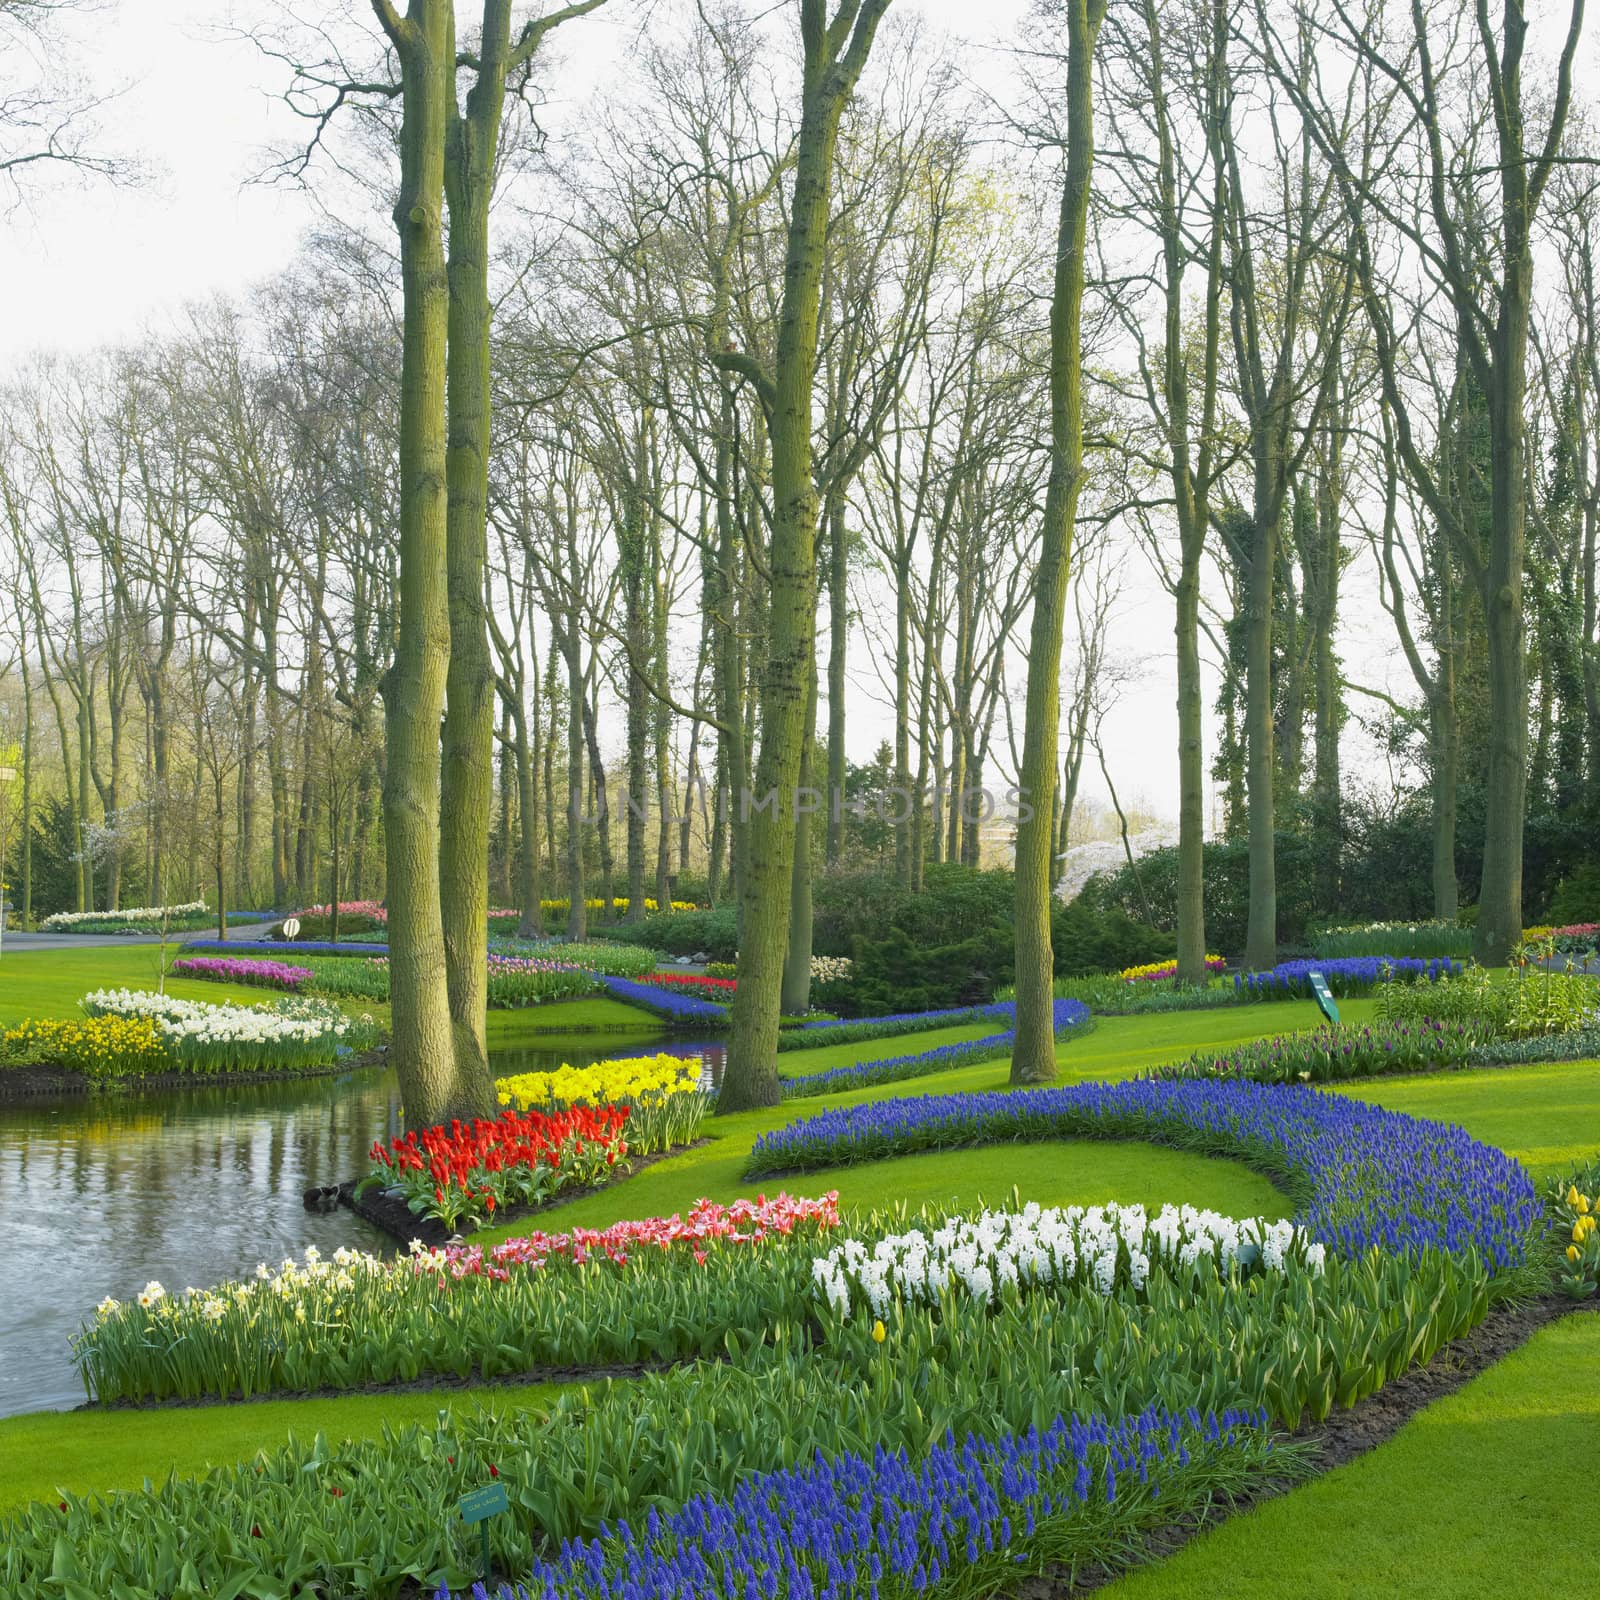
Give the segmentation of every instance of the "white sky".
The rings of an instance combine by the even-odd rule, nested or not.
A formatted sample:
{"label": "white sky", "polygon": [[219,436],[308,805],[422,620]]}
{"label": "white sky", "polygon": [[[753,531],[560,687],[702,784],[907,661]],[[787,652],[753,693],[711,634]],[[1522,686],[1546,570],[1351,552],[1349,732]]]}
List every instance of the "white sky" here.
{"label": "white sky", "polygon": [[[0,320],[0,362],[9,365],[36,347],[79,350],[136,338],[197,297],[238,292],[287,265],[314,216],[310,198],[293,187],[250,182],[272,140],[292,137],[301,126],[278,101],[284,70],[220,31],[234,7],[202,0],[116,0],[85,34],[84,69],[95,80],[129,85],[103,119],[113,142],[150,163],[153,181],[138,190],[61,186],[0,220],[0,302],[11,314]],[[1129,548],[1128,595],[1117,648],[1146,661],[1146,671],[1108,728],[1108,757],[1124,804],[1176,815],[1176,729],[1169,603],[1150,577],[1142,555]],[[919,13],[977,46],[1003,44],[1025,10],[1021,0],[896,0],[895,13]],[[1406,695],[1411,687],[1389,644],[1386,619],[1372,606],[1346,605],[1342,648],[1352,674]],[[599,14],[562,29],[559,42],[573,82],[603,80],[616,36]],[[887,706],[876,704],[879,676],[862,660],[851,705],[850,754],[862,760],[891,727]],[[1085,797],[1104,795],[1098,773],[1085,773]]]}

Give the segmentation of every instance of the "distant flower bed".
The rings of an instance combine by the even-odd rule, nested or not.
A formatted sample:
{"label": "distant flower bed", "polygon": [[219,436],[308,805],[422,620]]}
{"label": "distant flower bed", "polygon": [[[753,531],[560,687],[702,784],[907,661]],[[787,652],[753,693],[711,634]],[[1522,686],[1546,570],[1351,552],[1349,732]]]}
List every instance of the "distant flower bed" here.
{"label": "distant flower bed", "polygon": [[[945,1044],[911,1055],[867,1060],[817,1073],[784,1078],[781,1086],[784,1098],[801,1098],[921,1077],[1009,1055],[1015,1043],[1015,1026],[982,1038]],[[1053,1023],[1056,1039],[1061,1040],[1092,1028],[1093,1018],[1087,1007],[1075,1000],[1061,999],[1053,1001]],[[988,1014],[1015,1019],[1015,1003],[998,1001]]]}
{"label": "distant flower bed", "polygon": [[[338,902],[338,913],[341,918],[348,917],[361,918],[380,924],[386,924],[388,920],[388,909],[380,903],[370,900]],[[315,905],[304,908],[294,915],[302,919],[308,917],[332,918],[334,908],[331,904]]]}
{"label": "distant flower bed", "polygon": [[727,1027],[729,1018],[726,1007],[694,995],[677,992],[670,987],[659,985],[650,980],[638,981],[607,975],[600,979],[605,991],[614,998],[652,1013],[675,1026],[695,1026],[709,1029]]}
{"label": "distant flower bed", "polygon": [[413,1214],[438,1221],[453,1231],[463,1220],[484,1221],[513,1207],[537,1205],[567,1187],[602,1184],[629,1149],[624,1133],[626,1111],[616,1106],[576,1108],[552,1114],[506,1110],[495,1118],[411,1131],[385,1145],[380,1140],[371,1147],[372,1168],[358,1189],[375,1186],[398,1189]]}
{"label": "distant flower bed", "polygon": [[1448,958],[1423,958],[1388,956],[1369,956],[1344,958],[1296,960],[1280,963],[1270,970],[1235,974],[1234,987],[1241,995],[1256,998],[1273,998],[1288,994],[1311,996],[1310,973],[1321,972],[1335,996],[1357,996],[1367,994],[1382,982],[1431,983],[1462,974],[1462,963]]}
{"label": "distant flower bed", "polygon": [[1321,959],[1376,957],[1441,957],[1464,958],[1470,955],[1475,931],[1454,921],[1423,920],[1411,922],[1388,921],[1313,929],[1308,933],[1308,941]]}
{"label": "distant flower bed", "polygon": [[[547,915],[569,913],[571,906],[570,896],[540,900],[541,911]],[[611,911],[617,915],[625,915],[631,907],[631,900],[627,897],[614,897],[610,902]],[[607,902],[602,898],[585,899],[585,908],[589,911],[599,913],[606,909]],[[692,902],[671,901],[669,906],[671,911],[693,911],[699,908]],[[647,896],[643,902],[646,913],[655,913],[660,909],[657,899]]]}
{"label": "distant flower bed", "polygon": [[164,907],[146,907],[126,908],[113,911],[58,912],[47,917],[39,924],[41,932],[144,931],[160,931],[163,922],[181,927],[194,924],[208,913],[204,900]]}
{"label": "distant flower bed", "polygon": [[80,1003],[90,1017],[110,1016],[150,1020],[158,1031],[173,1063],[167,1070],[204,1073],[314,1070],[330,1066],[340,1056],[375,1044],[378,1031],[369,1016],[355,1021],[327,1002],[301,997],[287,997],[259,1006],[213,1005],[149,991],[99,990],[84,997]]}
{"label": "distant flower bed", "polygon": [[[1116,976],[1127,983],[1176,979],[1179,964],[1176,958],[1122,969]],[[1205,965],[1208,972],[1217,973],[1226,969],[1226,958],[1208,953],[1205,957]]]}
{"label": "distant flower bed", "polygon": [[0,1052],[9,1066],[49,1065],[83,1073],[92,1082],[98,1083],[179,1070],[160,1030],[151,1019],[107,1016],[82,1019],[30,1019],[0,1034]]}
{"label": "distant flower bed", "polygon": [[313,969],[269,960],[205,957],[192,957],[175,960],[169,970],[174,974],[208,980],[260,986],[296,991],[314,977]]}
{"label": "distant flower bed", "polygon": [[1015,1010],[1013,1001],[1005,1000],[966,1006],[864,1018],[835,1018],[806,1022],[780,1036],[779,1051],[802,1050],[828,1045],[865,1041],[1013,1017]]}
{"label": "distant flower bed", "polygon": [[708,998],[730,999],[737,988],[737,979],[729,977],[714,976],[707,973],[675,972],[668,970],[659,970],[650,974],[648,980],[651,984],[689,992],[697,992]]}
{"label": "distant flower bed", "polygon": [[653,972],[659,960],[655,952],[644,947],[603,940],[567,941],[557,939],[529,940],[497,937],[490,946],[491,954],[542,960],[610,977],[643,978]]}
{"label": "distant flower bed", "polygon": [[280,959],[290,951],[298,961],[314,955],[340,956],[387,955],[388,945],[382,942],[297,940],[293,941],[188,939],[182,947],[187,951],[196,951],[256,955],[271,955]]}
{"label": "distant flower bed", "polygon": [[1262,1083],[1325,1082],[1399,1071],[1417,1071],[1463,1065],[1495,1036],[1488,1022],[1423,1018],[1413,1021],[1379,1021],[1366,1025],[1339,1025],[1246,1042],[1224,1052],[1198,1052],[1187,1061],[1156,1068],[1152,1075],[1161,1078],[1183,1077],[1241,1079]]}
{"label": "distant flower bed", "polygon": [[525,1073],[502,1079],[496,1084],[499,1104],[525,1111],[553,1112],[581,1106],[620,1106],[626,1113],[626,1134],[630,1151],[641,1156],[694,1141],[711,1099],[702,1089],[704,1065],[700,1058],[660,1054],[655,1056],[604,1061],[580,1069],[565,1065],[553,1072]]}

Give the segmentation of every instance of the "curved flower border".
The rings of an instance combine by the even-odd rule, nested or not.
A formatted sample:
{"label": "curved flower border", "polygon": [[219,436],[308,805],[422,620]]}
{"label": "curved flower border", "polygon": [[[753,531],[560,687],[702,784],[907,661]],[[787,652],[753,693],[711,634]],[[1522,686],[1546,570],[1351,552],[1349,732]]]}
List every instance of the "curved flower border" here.
{"label": "curved flower border", "polygon": [[819,1112],[757,1139],[745,1168],[746,1177],[822,1168],[926,1150],[1076,1136],[1141,1139],[1239,1159],[1283,1184],[1302,1208],[1294,1221],[1331,1250],[1352,1259],[1375,1247],[1394,1253],[1436,1247],[1458,1255],[1474,1250],[1495,1273],[1522,1264],[1543,1215],[1533,1182],[1517,1161],[1450,1124],[1418,1119],[1355,1100],[1298,1086],[1148,1079],[1009,1092],[899,1098]]}

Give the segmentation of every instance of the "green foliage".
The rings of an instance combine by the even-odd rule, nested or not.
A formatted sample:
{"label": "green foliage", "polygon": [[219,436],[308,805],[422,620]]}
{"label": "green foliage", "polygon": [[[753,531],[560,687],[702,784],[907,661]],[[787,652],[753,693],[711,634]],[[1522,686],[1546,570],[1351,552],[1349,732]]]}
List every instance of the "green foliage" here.
{"label": "green foliage", "polygon": [[1485,1022],[1424,1022],[1386,1021],[1367,1025],[1339,1024],[1287,1035],[1248,1041],[1224,1052],[1198,1052],[1187,1061],[1159,1067],[1152,1077],[1244,1079],[1262,1083],[1333,1082],[1391,1072],[1422,1071],[1463,1065],[1473,1059],[1492,1034]]}
{"label": "green foliage", "polygon": [[1498,980],[1491,973],[1473,964],[1459,976],[1421,985],[1385,980],[1375,988],[1376,1016],[1385,1021],[1419,1021],[1426,1018],[1484,1024],[1493,1039],[1513,1040],[1562,1035],[1600,1023],[1600,978],[1523,963]]}
{"label": "green foliage", "polygon": [[1422,921],[1418,922],[1383,922],[1350,926],[1314,927],[1308,930],[1307,939],[1315,955],[1327,959],[1393,956],[1422,958],[1443,957],[1462,959],[1471,956],[1473,937],[1472,928],[1461,922]]}
{"label": "green foliage", "polygon": [[[1229,979],[1213,980],[1202,987],[1182,986],[1171,980],[1150,980],[1131,983],[1108,973],[1084,977],[1055,979],[1054,996],[1084,1001],[1098,1016],[1131,1015],[1215,1009],[1240,1005],[1251,998]],[[1014,998],[1010,989],[996,996],[1002,999]]]}
{"label": "green foliage", "polygon": [[819,986],[818,1002],[844,1014],[868,1017],[985,1004],[992,1000],[996,983],[1010,978],[1013,958],[1010,930],[996,923],[991,930],[956,943],[924,944],[903,928],[892,928],[877,941],[857,940],[850,979]]}
{"label": "green foliage", "polygon": [[737,955],[737,915],[733,906],[721,906],[708,910],[661,912],[649,915],[643,923],[608,926],[605,931],[607,941],[647,946],[674,956],[692,955],[703,951],[719,961],[733,962]]}
{"label": "green foliage", "polygon": [[[351,911],[343,911],[338,918],[338,936],[340,941],[349,940],[361,942],[387,942],[387,924],[370,915]],[[333,936],[332,917],[326,914],[303,913],[298,916],[300,927],[294,941],[285,941],[291,945],[298,940],[311,941],[327,941]]]}
{"label": "green foliage", "polygon": [[1055,975],[1060,978],[1079,978],[1095,974],[1116,973],[1130,967],[1175,957],[1176,941],[1170,933],[1142,924],[1117,906],[1100,910],[1076,900],[1068,904],[1056,904],[1051,915],[1051,931]]}
{"label": "green foliage", "polygon": [[1556,926],[1589,924],[1600,922],[1600,858],[1590,857],[1580,863],[1559,882],[1549,905],[1546,920]]}

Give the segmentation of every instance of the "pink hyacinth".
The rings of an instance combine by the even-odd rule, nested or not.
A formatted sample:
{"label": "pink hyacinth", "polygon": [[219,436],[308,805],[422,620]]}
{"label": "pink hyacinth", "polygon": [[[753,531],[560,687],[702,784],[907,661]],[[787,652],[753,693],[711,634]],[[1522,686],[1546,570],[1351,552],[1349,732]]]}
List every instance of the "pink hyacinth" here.
{"label": "pink hyacinth", "polygon": [[190,957],[174,961],[170,969],[173,973],[211,980],[264,986],[294,991],[314,976],[311,969],[272,960],[218,957]]}

